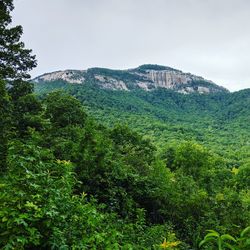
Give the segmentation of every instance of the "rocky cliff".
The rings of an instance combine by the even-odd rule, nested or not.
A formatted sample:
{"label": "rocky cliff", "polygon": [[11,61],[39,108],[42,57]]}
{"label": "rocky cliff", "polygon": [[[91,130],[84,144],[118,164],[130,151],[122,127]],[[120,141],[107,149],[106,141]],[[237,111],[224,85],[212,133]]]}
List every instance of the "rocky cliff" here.
{"label": "rocky cliff", "polygon": [[187,94],[190,93],[203,93],[226,92],[226,89],[217,85],[211,81],[205,79],[201,77],[165,66],[153,65],[142,65],[135,69],[121,70],[115,70],[100,68],[91,68],[87,70],[70,70],[58,71],[44,74],[33,79],[33,82],[39,83],[48,82],[62,81],[74,84],[95,84],[97,87],[114,90],[122,90],[129,91],[135,89],[142,89],[146,91],[151,91],[158,88],[164,88]]}

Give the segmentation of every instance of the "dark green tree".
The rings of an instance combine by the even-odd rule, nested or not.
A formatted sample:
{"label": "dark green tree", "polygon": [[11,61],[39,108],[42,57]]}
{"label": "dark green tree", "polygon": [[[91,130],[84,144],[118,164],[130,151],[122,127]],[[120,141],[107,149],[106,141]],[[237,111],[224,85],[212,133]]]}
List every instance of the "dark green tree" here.
{"label": "dark green tree", "polygon": [[3,172],[5,172],[6,168],[7,147],[7,138],[8,130],[9,114],[8,116],[9,111],[10,110],[8,110],[10,106],[9,97],[7,93],[5,88],[5,84],[3,80],[0,80],[0,173]]}
{"label": "dark green tree", "polygon": [[12,20],[10,13],[14,8],[13,4],[13,0],[1,0],[0,3],[0,78],[6,80],[10,80],[27,79],[31,77],[27,72],[36,66],[35,56],[31,55],[31,50],[25,48],[24,42],[20,41],[23,31],[20,25],[14,27],[10,27]]}
{"label": "dark green tree", "polygon": [[86,115],[84,110],[80,102],[76,99],[75,98],[64,93],[59,91],[56,91],[51,93],[47,96],[45,100],[46,108],[46,113],[45,111],[46,118],[50,119],[51,123],[52,123],[54,128],[57,130],[60,128],[63,128],[70,125],[78,126],[82,127],[84,125],[85,121],[85,117]]}
{"label": "dark green tree", "polygon": [[[21,26],[10,27],[12,21],[11,12],[14,9],[13,0],[0,0],[0,82],[0,121],[0,145],[1,143],[0,152],[0,162],[2,171],[6,167],[5,164],[7,152],[8,132],[12,126],[14,126],[18,123],[17,120],[19,116],[17,116],[11,112],[11,106],[15,110],[16,105],[9,101],[7,91],[8,90],[10,91],[10,95],[14,100],[21,96],[25,95],[27,91],[20,91],[20,86],[27,86],[31,84],[23,82],[31,76],[27,72],[36,66],[35,56],[31,55],[31,50],[25,48],[24,42],[20,41],[23,31]],[[11,94],[16,93],[16,98]],[[12,116],[12,121],[8,119]]]}
{"label": "dark green tree", "polygon": [[85,125],[87,116],[84,109],[78,100],[64,93],[59,91],[55,91],[46,96],[43,102],[45,109],[44,117],[48,123],[47,129],[45,135],[44,145],[49,146],[55,156],[59,159],[69,160],[73,161],[77,158],[78,152],[79,144],[82,139],[83,132]]}

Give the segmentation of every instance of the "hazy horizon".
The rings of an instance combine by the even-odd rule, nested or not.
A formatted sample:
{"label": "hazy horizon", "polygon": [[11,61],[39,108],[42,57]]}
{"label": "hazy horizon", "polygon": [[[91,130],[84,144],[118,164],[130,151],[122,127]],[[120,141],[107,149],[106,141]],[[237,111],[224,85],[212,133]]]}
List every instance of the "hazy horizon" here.
{"label": "hazy horizon", "polygon": [[31,72],[32,77],[54,71],[68,69],[85,69],[93,67],[101,67],[115,69],[125,69],[134,68],[144,64],[157,64],[171,67],[203,77],[229,89],[230,91],[234,91],[250,87],[250,58],[246,53],[250,47],[250,36],[247,25],[250,21],[250,1],[244,0],[222,0],[218,1],[212,0],[205,1],[195,0],[157,0],[153,1],[147,0],[108,0],[104,1],[98,0],[76,0],[72,1],[66,0],[15,0],[15,9],[13,13],[13,24],[19,24],[23,26],[24,32],[22,39],[25,43],[27,48],[31,48],[37,56],[38,67]]}

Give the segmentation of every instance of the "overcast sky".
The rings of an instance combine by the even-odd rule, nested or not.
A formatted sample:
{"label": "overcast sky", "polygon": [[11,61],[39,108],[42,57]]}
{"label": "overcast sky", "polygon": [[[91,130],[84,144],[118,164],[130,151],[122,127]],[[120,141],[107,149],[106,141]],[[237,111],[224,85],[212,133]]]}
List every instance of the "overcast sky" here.
{"label": "overcast sky", "polygon": [[31,72],[33,77],[46,72],[64,69],[85,69],[91,67],[104,67],[118,69],[132,68],[147,63],[164,65],[202,76],[233,91],[250,87],[250,0],[245,0],[14,0],[15,8],[13,15],[14,24],[21,24],[24,29],[23,40],[28,48],[32,48],[38,59],[38,67]]}

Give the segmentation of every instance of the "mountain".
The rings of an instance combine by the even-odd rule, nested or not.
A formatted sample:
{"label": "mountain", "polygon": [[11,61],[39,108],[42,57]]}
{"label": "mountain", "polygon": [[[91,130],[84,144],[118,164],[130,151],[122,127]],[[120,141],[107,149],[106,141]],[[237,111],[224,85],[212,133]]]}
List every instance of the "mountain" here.
{"label": "mountain", "polygon": [[[238,152],[245,152],[245,157],[250,157],[250,145],[249,141],[250,133],[250,89],[240,91],[231,93],[223,88],[203,79],[190,74],[186,74],[176,70],[162,66],[150,65],[145,65],[135,69],[124,71],[101,69],[96,68],[85,71],[71,71],[72,73],[67,75],[68,71],[60,71],[43,75],[34,79],[36,93],[43,96],[52,91],[57,90],[62,90],[67,92],[77,98],[85,107],[90,115],[106,126],[111,127],[118,123],[126,124],[131,128],[150,138],[156,145],[159,149],[163,150],[169,145],[177,141],[194,140],[220,154],[227,155],[227,157],[233,160],[239,156]],[[147,81],[155,88],[147,89],[133,86],[139,83],[131,79],[138,77],[140,71],[146,75],[146,72],[154,72],[158,76],[154,83]],[[182,83],[177,83],[173,76],[171,81],[176,83],[175,85],[163,85],[171,87],[163,87],[160,83],[160,77],[163,73],[182,76]],[[187,86],[192,86],[195,81],[205,83],[209,91],[204,94],[193,87],[192,91],[188,90]],[[102,82],[95,78],[104,79],[110,79],[111,75],[112,78],[126,83],[127,89],[120,88],[113,82],[113,87],[106,82]]]}
{"label": "mountain", "polygon": [[117,90],[123,90],[128,91],[138,89],[142,89],[146,91],[151,91],[160,88],[170,89],[180,93],[207,93],[228,92],[228,90],[212,82],[201,77],[189,73],[185,73],[179,70],[164,66],[148,64],[134,69],[122,70],[114,70],[102,68],[92,68],[85,70],[70,70],[58,71],[44,74],[33,79],[33,82],[39,83],[59,81],[64,81],[71,84],[90,84],[104,89]]}

